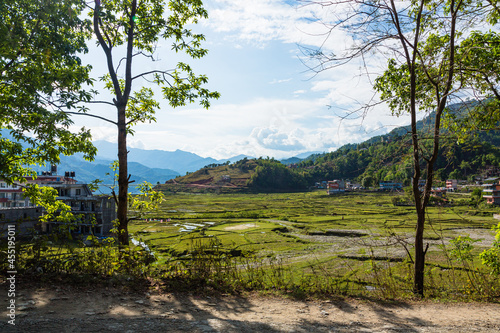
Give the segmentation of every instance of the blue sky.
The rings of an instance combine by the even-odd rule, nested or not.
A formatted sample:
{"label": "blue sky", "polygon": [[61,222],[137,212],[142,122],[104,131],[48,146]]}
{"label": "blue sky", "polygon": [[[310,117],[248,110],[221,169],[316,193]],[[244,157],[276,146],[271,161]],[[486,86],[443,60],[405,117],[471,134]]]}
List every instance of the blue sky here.
{"label": "blue sky", "polygon": [[[156,123],[135,126],[135,135],[129,138],[129,146],[146,149],[183,150],[220,159],[242,154],[253,156],[291,157],[305,152],[318,151],[332,151],[347,143],[356,143],[389,131],[395,127],[409,122],[406,117],[394,118],[383,104],[361,117],[354,119],[341,119],[347,110],[353,110],[371,98],[373,94],[368,78],[360,75],[361,64],[353,63],[315,75],[300,61],[302,55],[298,45],[316,47],[322,45],[326,52],[341,52],[352,40],[344,33],[338,32],[325,39],[325,28],[316,20],[332,14],[319,7],[303,6],[293,1],[265,0],[212,0],[204,2],[210,18],[193,27],[193,31],[204,33],[207,39],[204,46],[209,49],[209,54],[200,60],[190,61],[197,73],[209,76],[209,88],[221,92],[221,98],[213,102],[208,111],[195,104],[173,110],[166,101],[161,101]],[[91,128],[95,140],[116,141],[116,129],[105,122],[83,117],[75,117],[75,127],[85,126]],[[82,58],[93,65],[96,75],[105,68],[101,49],[93,49]],[[158,54],[163,67],[169,68],[173,65],[169,44],[159,45]],[[115,111],[110,107],[92,105],[90,110],[95,114],[113,116]],[[379,73],[383,66],[375,63],[370,71]]]}

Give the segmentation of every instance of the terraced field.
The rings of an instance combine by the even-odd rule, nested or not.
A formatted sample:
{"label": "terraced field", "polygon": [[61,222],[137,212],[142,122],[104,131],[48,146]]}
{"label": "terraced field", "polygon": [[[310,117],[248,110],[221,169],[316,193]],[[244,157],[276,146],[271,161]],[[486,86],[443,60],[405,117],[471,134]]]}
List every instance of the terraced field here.
{"label": "terraced field", "polygon": [[[217,239],[219,251],[224,251],[233,256],[279,257],[295,264],[309,265],[313,263],[346,260],[364,261],[368,258],[392,261],[402,261],[412,250],[412,242],[415,219],[414,209],[410,207],[393,206],[390,199],[397,194],[377,193],[348,193],[330,197],[322,192],[267,194],[168,194],[161,208],[147,216],[147,220],[133,222],[130,227],[133,237],[146,243],[161,261],[183,258],[199,245]],[[445,260],[442,249],[447,246],[453,237],[468,235],[475,240],[476,252],[492,244],[493,238],[491,227],[498,223],[492,218],[497,208],[477,209],[465,205],[449,207],[429,207],[425,240],[429,245],[429,258],[439,263]]]}

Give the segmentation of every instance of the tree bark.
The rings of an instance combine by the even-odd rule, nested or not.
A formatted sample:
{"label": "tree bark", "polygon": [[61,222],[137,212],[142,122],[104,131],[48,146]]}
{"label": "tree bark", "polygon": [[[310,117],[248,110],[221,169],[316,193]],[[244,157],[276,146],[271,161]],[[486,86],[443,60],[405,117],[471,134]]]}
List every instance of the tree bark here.
{"label": "tree bark", "polygon": [[423,297],[424,295],[424,283],[425,261],[425,252],[423,244],[423,235],[425,223],[425,209],[419,208],[421,209],[417,209],[417,222],[415,238],[415,251],[414,274],[414,279],[413,294]]}
{"label": "tree bark", "polygon": [[126,107],[125,105],[117,105],[118,115],[118,159],[119,163],[118,184],[119,189],[118,190],[117,217],[119,222],[118,229],[118,240],[120,245],[129,245],[128,228],[128,219],[127,215],[128,211],[128,187],[129,183],[128,174],[128,162],[127,139],[127,135],[125,111]]}

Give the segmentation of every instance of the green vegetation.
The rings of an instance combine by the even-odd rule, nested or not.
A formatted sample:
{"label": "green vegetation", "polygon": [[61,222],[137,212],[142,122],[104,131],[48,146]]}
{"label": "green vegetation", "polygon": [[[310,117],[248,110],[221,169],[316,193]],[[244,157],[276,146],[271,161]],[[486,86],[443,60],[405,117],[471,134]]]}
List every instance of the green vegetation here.
{"label": "green vegetation", "polygon": [[[412,236],[416,219],[413,207],[391,205],[392,199],[405,194],[358,193],[330,196],[322,192],[217,195],[213,194],[167,194],[165,203],[157,211],[149,213],[148,221],[137,221],[130,225],[132,235],[145,243],[158,259],[157,267],[166,285],[189,288],[212,288],[220,290],[259,290],[278,291],[299,296],[326,294],[371,295],[377,297],[401,298],[411,295]],[[449,194],[454,205],[429,207],[428,214],[429,226],[424,234],[424,242],[429,244],[427,293],[429,297],[490,299],[499,296],[500,286],[496,280],[493,260],[491,266],[481,264],[480,253],[491,250],[492,234],[490,230],[496,223],[491,215],[499,210],[495,207],[469,205],[473,200],[461,194]],[[475,240],[466,261],[455,261],[457,244],[454,240],[461,236]]]}
{"label": "green vegetation", "polygon": [[[135,245],[128,249],[119,250],[113,242],[90,239],[82,243],[62,233],[55,239],[40,235],[19,248],[18,271],[23,274],[33,274],[48,277],[54,274],[85,279],[99,276],[114,283],[120,283],[129,279],[140,281],[149,278],[166,288],[204,291],[213,290],[228,292],[251,290],[281,293],[298,297],[329,295],[367,296],[378,298],[406,298],[412,295],[412,235],[415,224],[415,213],[411,207],[392,205],[392,199],[405,194],[371,193],[360,193],[332,196],[317,191],[296,193],[242,194],[223,195],[186,193],[165,195],[167,199],[158,208],[145,214],[143,219],[130,222],[130,231]],[[428,207],[429,228],[424,232],[424,243],[429,245],[427,267],[426,296],[447,299],[472,299],[493,300],[500,296],[500,285],[498,281],[498,239],[494,241],[492,229],[498,223],[491,216],[499,212],[499,208],[483,205],[473,206],[468,195],[448,194],[455,205]]]}
{"label": "green vegetation", "polygon": [[83,66],[77,54],[87,52],[85,29],[76,28],[86,25],[81,18],[85,3],[75,0],[32,1],[28,0],[1,0],[0,6],[0,93],[0,177],[10,183],[15,180],[24,180],[24,176],[37,174],[29,168],[36,164],[58,163],[61,155],[71,155],[78,152],[84,153],[84,157],[89,160],[93,159],[96,151],[91,142],[91,135],[88,129],[83,128],[77,133],[71,132],[70,128],[73,123],[69,114],[75,111],[87,111],[79,102],[90,100],[91,94],[83,88],[92,83],[90,76],[91,66]]}

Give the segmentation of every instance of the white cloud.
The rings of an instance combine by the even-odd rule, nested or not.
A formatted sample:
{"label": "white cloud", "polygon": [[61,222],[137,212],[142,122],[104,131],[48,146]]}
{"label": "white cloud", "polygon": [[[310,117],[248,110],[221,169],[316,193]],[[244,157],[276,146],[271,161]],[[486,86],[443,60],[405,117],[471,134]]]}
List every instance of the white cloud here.
{"label": "white cloud", "polygon": [[264,148],[275,150],[288,151],[300,151],[305,149],[306,147],[302,144],[304,133],[298,128],[288,133],[279,129],[275,127],[269,128],[254,128],[250,135],[251,139],[255,140],[256,144]]}
{"label": "white cloud", "polygon": [[284,83],[292,81],[292,78],[289,78],[285,79],[275,79],[268,83],[271,84],[275,84]]}
{"label": "white cloud", "polygon": [[328,26],[322,23],[332,21],[338,17],[338,13],[343,11],[344,6],[335,6],[336,12],[332,8],[315,5],[304,6],[298,2],[288,2],[281,0],[254,0],[250,2],[238,0],[217,0],[207,4],[209,18],[206,24],[216,31],[227,34],[227,38],[234,40],[244,41],[255,45],[264,46],[271,41],[279,41],[287,43],[316,46],[328,51],[342,52],[352,45],[352,39],[346,32],[337,30],[333,33],[328,33]]}
{"label": "white cloud", "polygon": [[[360,75],[365,69],[362,63],[355,62],[308,77],[309,81],[300,81],[295,74],[306,70],[300,63],[295,67],[273,73],[274,67],[268,65],[270,75],[262,79],[262,71],[255,71],[259,64],[269,63],[269,59],[285,49],[286,56],[302,56],[295,44],[321,47],[326,52],[343,52],[353,41],[345,32],[337,31],[326,38],[324,26],[318,20],[335,17],[335,13],[318,6],[294,6],[278,0],[214,0],[206,4],[210,18],[202,22],[214,32],[216,42],[209,46],[211,50],[221,47],[244,48],[259,47],[254,66],[237,63],[241,68],[237,76],[223,59],[210,63],[221,83],[235,87],[239,81],[255,82],[265,87],[268,98],[256,97],[250,85],[241,87],[245,94],[243,103],[233,97],[233,104],[224,100],[224,95],[207,110],[192,107],[173,110],[164,103],[157,115],[158,123],[135,126],[135,135],[128,138],[129,146],[168,150],[180,149],[215,158],[226,158],[237,155],[288,157],[307,151],[331,151],[347,143],[359,142],[392,129],[383,124],[395,125],[405,123],[405,119],[392,117],[385,106],[379,106],[366,114],[358,113],[358,119],[340,119],[346,114],[369,101],[373,94],[370,82]],[[91,128],[94,139],[116,141],[116,129],[102,122]],[[283,43],[289,45],[284,48],[274,47]],[[214,90],[224,89],[214,86]],[[211,79],[216,75],[208,75]],[[225,54],[219,50],[218,54]],[[271,96],[275,92],[277,97]]]}

